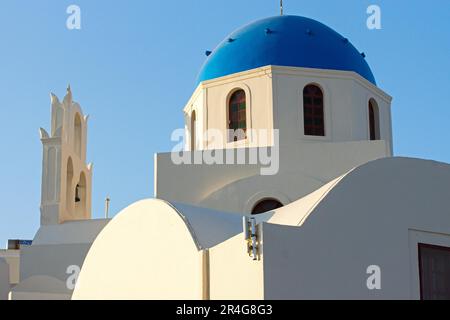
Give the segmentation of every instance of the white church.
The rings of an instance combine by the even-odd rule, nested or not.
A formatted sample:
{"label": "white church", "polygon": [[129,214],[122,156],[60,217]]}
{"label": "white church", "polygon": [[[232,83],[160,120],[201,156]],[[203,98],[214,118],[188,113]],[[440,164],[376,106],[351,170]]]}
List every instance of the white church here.
{"label": "white church", "polygon": [[[262,150],[269,151],[273,161],[271,174],[262,174],[269,164],[260,162],[224,163],[176,163],[176,152],[156,154],[154,158],[154,198],[133,203],[111,219],[91,219],[92,165],[86,162],[88,120],[78,103],[74,102],[70,88],[62,101],[51,95],[51,129],[40,129],[43,148],[41,223],[31,245],[20,249],[20,263],[13,265],[0,257],[0,299],[257,299],[450,299],[450,165],[427,160],[393,157],[391,96],[379,88],[364,55],[353,46],[351,41],[318,21],[298,16],[276,16],[250,23],[227,36],[207,57],[198,77],[198,85],[183,110],[186,135],[183,158],[204,159],[206,154],[239,153],[248,158]],[[269,139],[259,139],[257,132],[269,132]],[[10,274],[18,273],[17,283],[12,284]]]}

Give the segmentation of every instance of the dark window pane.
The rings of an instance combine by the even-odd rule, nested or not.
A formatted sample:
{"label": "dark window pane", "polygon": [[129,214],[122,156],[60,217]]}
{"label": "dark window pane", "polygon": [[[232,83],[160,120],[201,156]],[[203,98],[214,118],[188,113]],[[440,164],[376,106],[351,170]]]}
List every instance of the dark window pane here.
{"label": "dark window pane", "polygon": [[325,136],[324,135],[325,130],[324,125],[323,93],[320,88],[314,85],[309,85],[304,88],[303,94],[304,104],[304,113],[303,111],[304,119],[305,135]]}
{"label": "dark window pane", "polygon": [[[246,98],[244,90],[239,90],[234,92],[230,98],[228,116],[229,121],[228,128],[234,130],[239,129],[246,130]],[[235,133],[235,137],[232,139],[235,141],[246,138],[241,134]],[[237,134],[240,137],[236,137]]]}
{"label": "dark window pane", "polygon": [[323,102],[321,98],[315,98],[314,101],[314,105],[318,106],[322,106],[323,104]]}
{"label": "dark window pane", "polygon": [[323,123],[323,119],[319,118],[315,118],[314,123],[316,126],[321,127]]}
{"label": "dark window pane", "polygon": [[378,123],[377,110],[372,103],[372,101],[370,101],[368,106],[369,110],[369,137],[371,141],[380,139],[377,137],[379,130]]}
{"label": "dark window pane", "polygon": [[323,110],[320,108],[314,108],[313,110],[315,111],[313,112],[316,117],[322,117],[323,115]]}
{"label": "dark window pane", "polygon": [[450,248],[446,247],[436,246],[424,244],[419,244],[419,264],[420,274],[421,296],[422,300],[450,300]]}
{"label": "dark window pane", "polygon": [[253,215],[262,213],[274,210],[283,206],[282,203],[275,199],[265,199],[267,200],[263,200],[260,202],[253,208],[252,213]]}

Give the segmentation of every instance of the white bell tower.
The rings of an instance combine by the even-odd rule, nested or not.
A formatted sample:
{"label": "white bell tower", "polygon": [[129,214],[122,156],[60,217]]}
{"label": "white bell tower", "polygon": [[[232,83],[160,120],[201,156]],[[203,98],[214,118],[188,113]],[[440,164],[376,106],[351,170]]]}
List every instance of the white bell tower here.
{"label": "white bell tower", "polygon": [[40,136],[43,146],[42,186],[41,191],[41,225],[59,224],[66,221],[91,219],[92,164],[86,164],[87,128],[88,116],[84,116],[79,104],[72,100],[72,93],[69,85],[62,104],[55,95],[51,93],[51,135],[45,129],[40,128]]}

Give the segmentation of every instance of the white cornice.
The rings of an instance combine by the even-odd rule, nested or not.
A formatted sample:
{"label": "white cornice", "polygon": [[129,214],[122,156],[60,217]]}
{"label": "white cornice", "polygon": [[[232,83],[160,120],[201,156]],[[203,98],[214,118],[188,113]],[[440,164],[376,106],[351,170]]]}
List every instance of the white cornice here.
{"label": "white cornice", "polygon": [[357,73],[352,71],[346,71],[323,69],[309,68],[276,66],[270,65],[225,76],[201,82],[197,87],[193,95],[188,104],[193,100],[199,90],[216,86],[224,85],[225,84],[236,81],[242,81],[249,78],[253,78],[267,75],[269,77],[274,74],[281,75],[306,76],[354,80],[359,84],[367,89],[375,92],[384,100],[389,103],[392,101],[392,97],[381,89]]}
{"label": "white cornice", "polygon": [[350,79],[355,81],[367,89],[374,91],[381,97],[385,100],[390,103],[392,101],[392,97],[381,89],[357,73],[353,71],[330,70],[328,69],[304,68],[296,67],[272,66],[272,73],[276,74],[311,76],[328,78],[345,79]]}

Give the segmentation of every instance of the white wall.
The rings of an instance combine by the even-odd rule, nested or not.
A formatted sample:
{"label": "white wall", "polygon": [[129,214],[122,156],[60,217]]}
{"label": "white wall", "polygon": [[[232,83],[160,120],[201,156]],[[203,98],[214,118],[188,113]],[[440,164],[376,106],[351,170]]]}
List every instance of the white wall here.
{"label": "white wall", "polygon": [[[229,142],[226,132],[228,128],[228,102],[231,95],[238,89],[244,90],[246,94],[246,119],[247,127],[258,130],[263,129],[269,130],[273,129],[273,119],[272,112],[273,108],[272,85],[271,72],[270,68],[261,68],[201,83],[194,92],[184,109],[185,114],[190,115],[192,110],[196,110],[197,119],[200,123],[199,128],[202,131],[197,133],[206,140],[201,143],[201,149],[218,149],[235,147],[240,146],[256,146],[262,144],[258,142],[257,137],[252,137],[250,132],[247,140],[236,142]],[[224,139],[217,141],[212,137],[204,134],[206,130],[211,130],[212,128],[221,132]],[[272,145],[273,142],[270,136],[265,145]],[[186,117],[186,126],[190,128],[190,118]]]}
{"label": "white wall", "polygon": [[10,289],[9,268],[9,266],[5,259],[4,259],[0,257],[0,300],[8,300],[8,296]]}
{"label": "white wall", "polygon": [[[209,248],[208,273],[208,289],[210,299],[418,299],[417,243],[422,242],[450,247],[450,224],[448,187],[450,183],[450,165],[430,161],[400,158],[384,158],[366,164],[353,170],[327,186],[327,190],[313,196],[317,201],[298,200],[304,203],[297,206],[297,202],[276,210],[262,225],[259,237],[261,248],[259,260],[254,261],[246,254],[246,244],[241,232]],[[82,270],[74,295],[75,299],[199,299],[205,296],[205,264],[195,240],[201,233],[193,219],[184,217],[170,204],[160,200],[145,200],[134,204],[119,214],[103,231],[92,246]],[[381,267],[381,290],[368,290],[366,283],[368,277],[367,268],[373,264]],[[195,214],[195,207],[186,207],[190,216]],[[298,216],[307,217],[306,220],[297,220]],[[288,219],[279,215],[291,216],[295,219]],[[206,209],[197,209],[207,215]],[[310,214],[298,213],[299,209]],[[270,223],[280,221],[283,225]],[[211,221],[215,218],[211,212]]]}
{"label": "white wall", "polygon": [[[390,156],[392,146],[390,109],[391,97],[355,73],[339,71],[299,68],[273,67],[275,127],[280,129],[280,138],[281,144],[298,144],[310,142],[322,142],[368,141],[369,137],[368,103],[371,98],[376,101],[380,110],[380,138],[387,143]],[[313,137],[304,135],[303,111],[303,88],[309,84],[314,84],[320,87],[324,95],[325,137]]]}
{"label": "white wall", "polygon": [[22,249],[21,270],[21,279],[23,280],[36,275],[44,275],[51,276],[65,283],[67,279],[70,275],[66,273],[68,269],[68,267],[74,265],[80,267],[82,266],[91,244],[60,244],[58,245],[36,245]]}
{"label": "white wall", "polygon": [[247,243],[242,232],[232,238],[214,247],[209,250],[210,258],[210,296],[211,300],[264,300],[263,261],[263,257],[259,255],[259,259],[255,261],[247,254]]}
{"label": "white wall", "polygon": [[374,159],[385,157],[390,153],[384,141],[361,141],[359,142],[329,143],[307,143],[299,145],[282,146],[279,153],[279,171],[277,175],[271,176],[262,176],[260,171],[261,165],[177,165],[172,162],[170,154],[157,154],[155,158],[155,197],[167,200],[192,204],[225,211],[249,213],[256,202],[267,197],[274,197],[280,200],[284,205],[304,196],[351,169]]}
{"label": "white wall", "polygon": [[[186,127],[190,129],[190,115],[194,109],[199,123],[197,135],[203,134],[206,129],[219,129],[226,138],[225,132],[227,128],[227,105],[229,96],[237,89],[242,89],[246,92],[247,122],[247,129],[280,129],[280,144],[285,145],[297,144],[310,141],[339,142],[369,140],[369,128],[368,105],[370,99],[374,99],[379,107],[380,139],[385,140],[392,155],[391,97],[355,72],[274,66],[267,66],[207,81],[200,84],[194,92],[184,109],[186,123]],[[324,96],[325,125],[326,137],[321,137],[304,136],[303,115],[303,88],[309,84],[316,84],[322,89]],[[262,146],[255,137],[250,137],[245,141],[236,142],[216,141],[208,144],[205,142],[201,143],[201,149],[218,149],[245,146]],[[266,145],[272,145],[274,141],[270,139]]]}
{"label": "white wall", "polygon": [[[185,122],[186,138],[185,150],[192,150],[193,146],[191,146],[191,136],[192,132],[195,132],[195,136],[196,144],[193,149],[205,149],[205,142],[203,138],[203,134],[207,128],[208,111],[204,103],[205,91],[200,88],[198,88],[193,95],[184,109]],[[195,128],[192,127],[192,115],[195,110],[196,117]]]}
{"label": "white wall", "polygon": [[[56,294],[71,295],[71,290],[67,293],[66,283],[68,279],[72,274],[67,272],[69,266],[77,266],[81,268],[91,245],[101,231],[109,221],[108,219],[101,219],[97,220],[93,220],[73,221],[55,225],[42,226],[38,231],[33,241],[33,245],[21,248],[20,279],[21,291],[16,291],[13,297],[26,296],[26,290],[33,290],[33,297],[46,294],[45,288],[47,279],[48,280],[65,284],[61,286],[50,286],[50,288],[62,288],[62,292],[50,292]],[[22,284],[25,280],[29,283],[26,285]],[[36,276],[38,280],[31,281],[28,279],[36,279]]]}
{"label": "white wall", "polygon": [[70,300],[71,294],[70,290],[68,290],[65,282],[52,277],[46,276],[32,276],[32,277],[25,279],[11,290],[9,297],[10,300]]}
{"label": "white wall", "polygon": [[73,297],[75,299],[200,299],[203,297],[202,268],[201,255],[187,226],[178,213],[168,204],[159,200],[144,200],[133,204],[118,214],[100,234],[89,251],[77,282]]}
{"label": "white wall", "polygon": [[0,250],[0,259],[3,258],[9,265],[9,276],[10,282],[13,286],[14,285],[18,283],[20,278],[20,250]]}
{"label": "white wall", "polygon": [[[190,115],[195,109],[198,124],[197,137],[208,129],[218,129],[224,133],[227,125],[227,104],[230,93],[239,88],[246,92],[247,102],[247,129],[279,129],[279,172],[272,176],[261,176],[259,165],[174,165],[170,154],[157,154],[155,158],[155,197],[172,201],[183,202],[220,210],[249,213],[257,202],[265,198],[275,198],[284,204],[297,200],[351,169],[374,159],[392,156],[391,97],[355,72],[271,66],[267,66],[203,82],[198,86],[184,109],[187,130],[190,130]],[[324,98],[326,137],[304,136],[303,113],[303,88],[312,83],[322,87]],[[270,140],[262,144],[251,136],[245,141],[226,143],[215,142],[207,146],[204,141],[200,148],[217,150],[272,145],[278,141]],[[370,99],[374,99],[379,107],[380,141],[369,141],[369,124],[368,105]]]}
{"label": "white wall", "polygon": [[[284,226],[267,223],[263,225],[264,253],[264,290],[266,299],[419,299],[417,242],[450,246],[450,188],[450,165],[431,161],[400,158],[386,158],[369,163],[352,171],[338,182],[314,208],[305,222],[298,226]],[[368,290],[366,283],[368,276],[366,270],[369,265],[378,265],[381,269],[381,290]],[[278,210],[274,214],[297,215],[295,204]]]}

